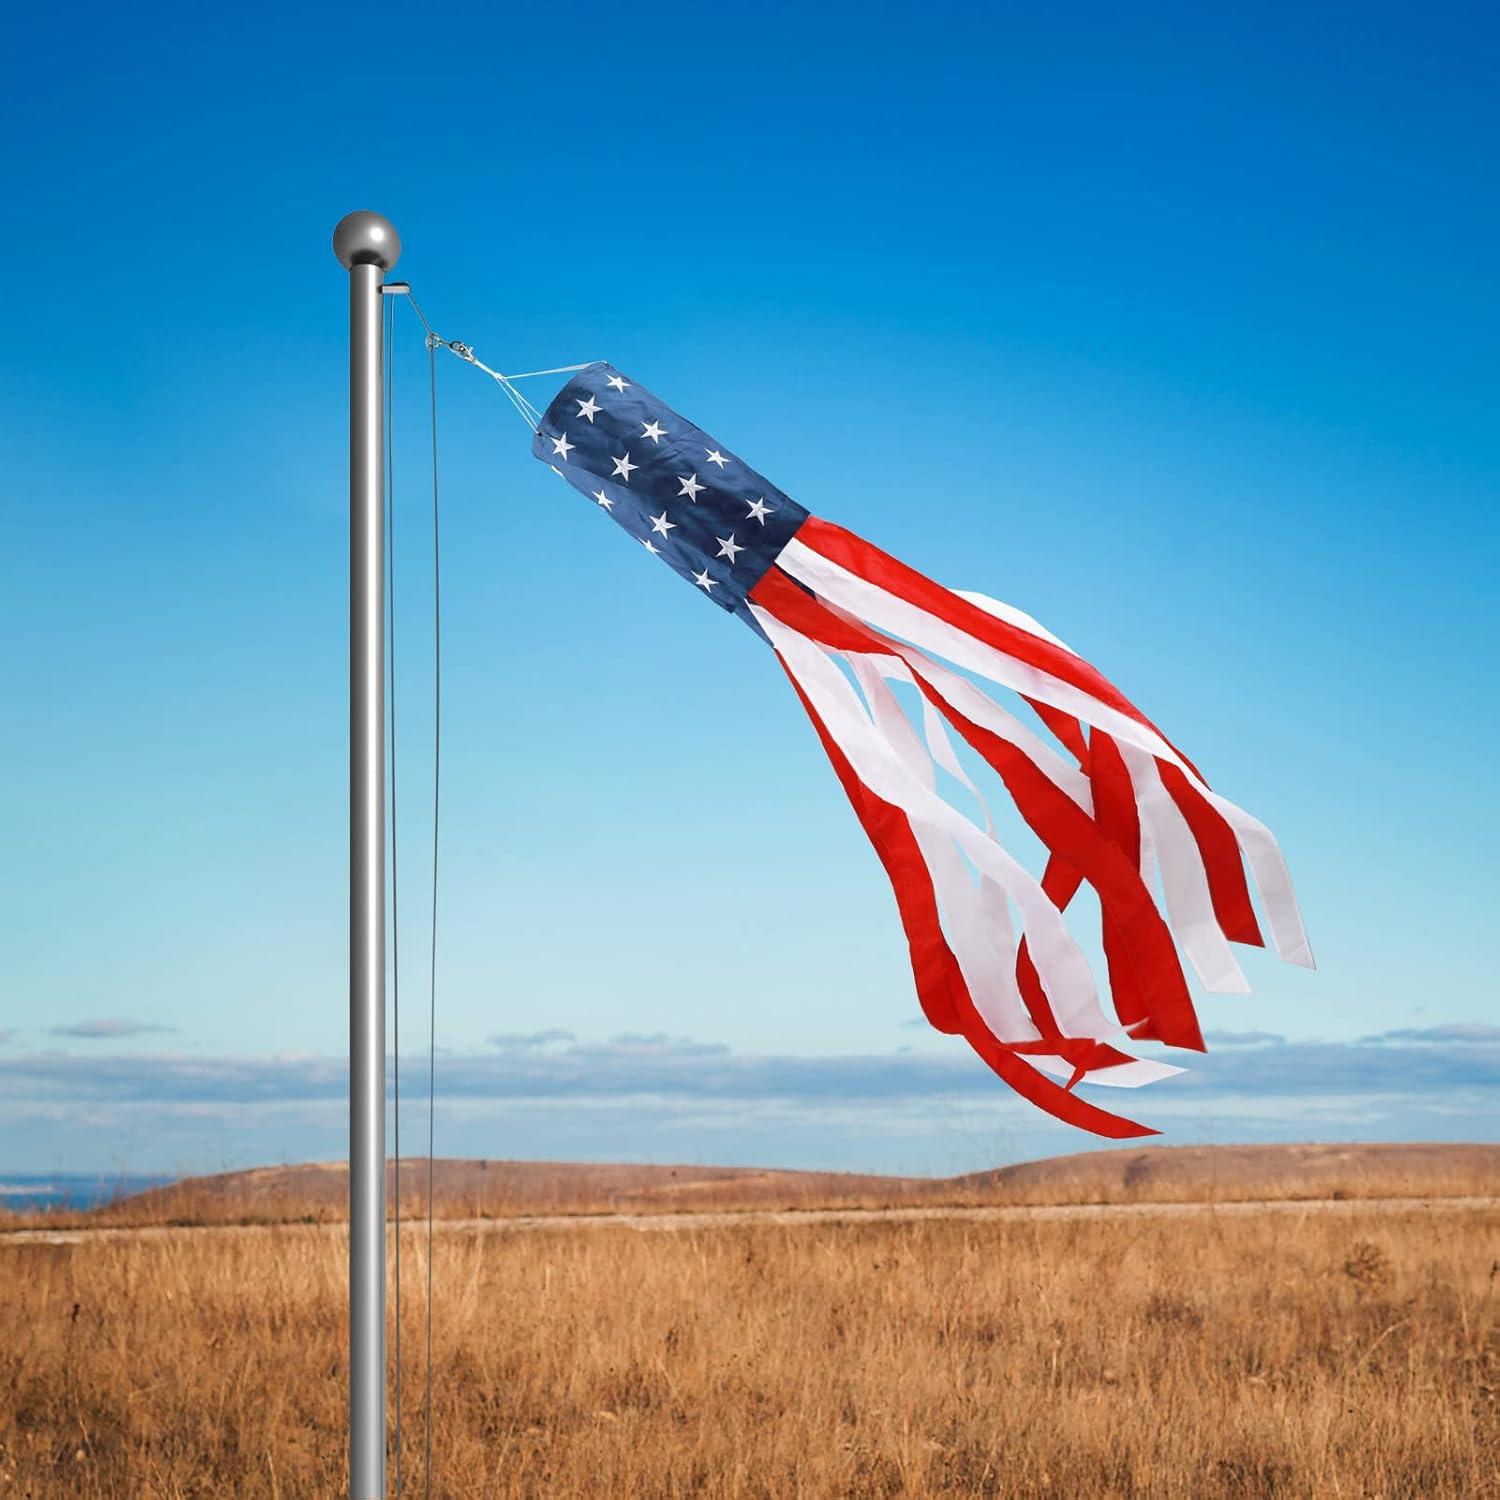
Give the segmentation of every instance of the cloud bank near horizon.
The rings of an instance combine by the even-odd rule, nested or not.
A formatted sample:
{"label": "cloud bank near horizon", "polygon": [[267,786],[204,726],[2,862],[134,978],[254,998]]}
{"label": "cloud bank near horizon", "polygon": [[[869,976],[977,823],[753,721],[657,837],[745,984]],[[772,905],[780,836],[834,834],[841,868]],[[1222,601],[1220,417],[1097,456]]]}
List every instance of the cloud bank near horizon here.
{"label": "cloud bank near horizon", "polygon": [[[587,1041],[561,1028],[491,1037],[492,1052],[438,1056],[439,1094],[449,1099],[571,1099],[638,1097],[794,1102],[806,1105],[992,1095],[997,1087],[988,1070],[967,1052],[904,1049],[895,1053],[812,1056],[736,1053],[722,1044],[656,1034],[621,1033],[604,1041]],[[1183,1076],[1132,1097],[1159,1105],[1174,1097],[1233,1094],[1284,1097],[1354,1093],[1442,1094],[1458,1089],[1500,1090],[1500,1029],[1480,1023],[1452,1023],[1390,1031],[1350,1041],[1292,1041],[1269,1031],[1209,1034],[1218,1051],[1191,1058]],[[42,1050],[16,1053],[0,1060],[5,1109],[26,1101],[113,1101],[160,1104],[217,1102],[241,1104],[307,1102],[345,1096],[346,1060],[297,1054],[216,1058],[175,1051],[101,1055]],[[103,1021],[53,1029],[53,1034],[97,1039],[163,1029]],[[1094,1090],[1096,1097],[1123,1102],[1125,1090]],[[425,1069],[425,1061],[402,1060],[413,1077]]]}
{"label": "cloud bank near horizon", "polygon": [[[1095,1138],[1054,1126],[1001,1086],[966,1048],[906,1050],[888,1054],[809,1056],[740,1054],[721,1044],[659,1034],[622,1033],[599,1042],[553,1028],[492,1037],[490,1051],[437,1057],[439,1154],[587,1159],[711,1161],[943,1173],[1101,1146]],[[346,1061],[318,1056],[204,1057],[178,1051],[109,1054],[40,1050],[0,1056],[0,1114],[11,1168],[125,1161],[140,1170],[201,1170],[344,1154]],[[1161,1142],[1297,1139],[1485,1139],[1500,1116],[1500,1028],[1457,1022],[1342,1041],[1290,1041],[1270,1032],[1228,1033],[1185,1074],[1144,1091],[1093,1089],[1093,1097],[1162,1129]],[[425,1113],[426,1058],[403,1058],[404,1110]]]}

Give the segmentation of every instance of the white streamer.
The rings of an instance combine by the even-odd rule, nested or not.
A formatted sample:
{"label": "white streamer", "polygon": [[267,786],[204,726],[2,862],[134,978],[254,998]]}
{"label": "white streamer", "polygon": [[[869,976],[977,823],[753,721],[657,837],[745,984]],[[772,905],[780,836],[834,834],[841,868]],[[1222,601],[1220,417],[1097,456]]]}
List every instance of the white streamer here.
{"label": "white streamer", "polygon": [[1272,833],[1259,821],[1207,787],[1195,771],[1156,731],[1053,675],[1010,656],[919,607],[858,576],[793,538],[778,555],[777,564],[833,607],[925,649],[935,651],[966,670],[972,671],[1104,730],[1123,746],[1129,744],[1178,767],[1232,828],[1261,894],[1276,950],[1283,959],[1310,968],[1314,963],[1288,870]]}
{"label": "white streamer", "polygon": [[979,870],[997,880],[1022,914],[1032,955],[1062,1033],[1071,1037],[1111,1040],[1124,1036],[1123,1028],[1103,1013],[1089,966],[1065,925],[1062,915],[1033,877],[996,842],[931,791],[903,764],[896,750],[878,732],[848,682],[821,647],[782,624],[766,611],[751,605],[754,616],[863,783],[879,797],[952,837]]}

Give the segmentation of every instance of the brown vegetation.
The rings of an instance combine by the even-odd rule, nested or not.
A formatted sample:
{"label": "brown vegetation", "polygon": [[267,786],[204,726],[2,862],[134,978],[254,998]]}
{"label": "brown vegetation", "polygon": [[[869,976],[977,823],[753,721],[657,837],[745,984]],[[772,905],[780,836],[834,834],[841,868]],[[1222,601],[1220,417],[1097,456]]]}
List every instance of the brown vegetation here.
{"label": "brown vegetation", "polygon": [[1500,1145],[1467,1143],[1298,1143],[1137,1148],[1090,1152],[1020,1164],[952,1179],[951,1188],[981,1197],[990,1191],[1020,1202],[1223,1202],[1276,1199],[1345,1199],[1489,1196],[1500,1193]]}
{"label": "brown vegetation", "polygon": [[[1500,1145],[1466,1144],[1282,1145],[1142,1148],[1088,1152],[945,1179],[678,1165],[615,1165],[446,1159],[435,1162],[436,1213],[447,1219],[502,1218],[525,1215],[888,1208],[929,1206],[1450,1197],[1500,1195]],[[262,1168],[191,1179],[84,1213],[60,1211],[0,1217],[2,1227],[333,1222],[346,1218],[347,1168],[340,1162]],[[406,1218],[425,1213],[426,1162],[414,1159],[402,1162],[402,1207]]]}
{"label": "brown vegetation", "polygon": [[[992,1222],[753,1223],[649,1235],[621,1227],[444,1233],[436,1240],[434,1495],[449,1496],[1009,1496],[1020,1497],[1481,1496],[1495,1493],[1500,1455],[1500,1217],[1490,1208],[1451,1205],[1440,1213],[1368,1203],[1320,1209]],[[339,1228],[295,1227],[150,1238],[0,1244],[0,1497],[334,1496],[343,1485],[344,1244]],[[423,1239],[405,1239],[404,1456],[408,1494],[420,1494]]]}

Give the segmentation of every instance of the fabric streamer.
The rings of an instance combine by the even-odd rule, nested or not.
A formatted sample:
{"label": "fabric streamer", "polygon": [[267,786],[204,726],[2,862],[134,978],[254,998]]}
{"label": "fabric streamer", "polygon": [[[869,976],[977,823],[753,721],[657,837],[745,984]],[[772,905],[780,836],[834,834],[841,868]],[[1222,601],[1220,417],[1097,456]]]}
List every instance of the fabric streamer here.
{"label": "fabric streamer", "polygon": [[[945,588],[850,532],[815,516],[641,386],[602,361],[582,367],[539,418],[533,451],[667,566],[758,633],[774,650],[892,884],[924,1016],[939,1031],[962,1036],[1004,1082],[1056,1118],[1109,1138],[1133,1138],[1157,1133],[1079,1097],[1078,1083],[1134,1088],[1183,1071],[1125,1050],[1140,1040],[1205,1051],[1182,959],[1206,990],[1241,995],[1249,990],[1231,945],[1263,946],[1247,866],[1277,955],[1310,969],[1313,959],[1286,864],[1268,828],[1211,790],[1196,767],[1115,685],[1026,613],[984,595]],[[996,772],[1023,821],[1049,852],[1039,880],[1007,850],[953,743],[954,735]],[[1067,907],[1086,884],[1100,903],[1107,997],[1064,920]],[[977,685],[975,677],[1019,695],[1055,745]],[[977,803],[979,822],[942,795],[939,770]],[[896,689],[915,699],[920,718],[909,718]]]}

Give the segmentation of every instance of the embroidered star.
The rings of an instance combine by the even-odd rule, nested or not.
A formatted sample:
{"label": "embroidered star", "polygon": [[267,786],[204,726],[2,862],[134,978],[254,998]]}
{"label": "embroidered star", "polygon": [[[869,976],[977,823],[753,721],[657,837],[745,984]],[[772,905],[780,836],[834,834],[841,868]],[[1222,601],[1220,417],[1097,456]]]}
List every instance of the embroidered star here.
{"label": "embroidered star", "polygon": [[622,377],[616,375],[608,378],[606,383],[611,387],[622,393],[629,388],[628,383],[624,381]]}
{"label": "embroidered star", "polygon": [[566,461],[569,451],[575,446],[569,443],[564,433],[556,438],[552,439],[555,455],[561,455]]}
{"label": "embroidered star", "polygon": [[665,508],[660,516],[651,516],[651,524],[652,530],[660,534],[665,538],[670,529],[676,529],[675,523],[669,522]]}
{"label": "embroidered star", "polygon": [[774,513],[774,508],[767,507],[762,497],[748,503],[749,507],[748,517],[756,520],[764,527],[766,514]]}
{"label": "embroidered star", "polygon": [[586,400],[579,400],[575,398],[579,407],[579,415],[593,423],[595,414],[599,409],[597,401],[591,396]]}
{"label": "embroidered star", "polygon": [[706,450],[707,456],[707,461],[713,463],[722,469],[727,465],[728,460],[716,449]]}
{"label": "embroidered star", "polygon": [[614,500],[602,490],[593,493],[593,497],[599,505],[608,511],[612,510]]}
{"label": "embroidered star", "polygon": [[686,477],[679,477],[681,487],[678,495],[685,495],[696,504],[698,492],[707,487],[698,482],[696,474]]}
{"label": "embroidered star", "polygon": [[732,567],[735,563],[737,554],[740,550],[746,550],[743,545],[737,543],[732,532],[729,538],[715,538],[719,545],[718,556],[728,558]]}
{"label": "embroidered star", "polygon": [[717,583],[712,580],[705,569],[700,572],[692,575],[694,583],[710,593]]}
{"label": "embroidered star", "polygon": [[642,544],[647,551],[654,556],[660,555],[658,550],[653,544],[649,538],[642,538]]}
{"label": "embroidered star", "polygon": [[643,437],[648,438],[658,445],[662,437],[666,435],[666,430],[655,422],[643,424]]}
{"label": "embroidered star", "polygon": [[613,458],[612,462],[614,466],[613,474],[622,478],[628,483],[631,470],[639,466],[632,463],[627,452],[623,457]]}

